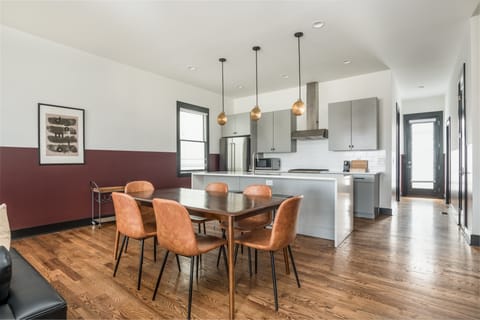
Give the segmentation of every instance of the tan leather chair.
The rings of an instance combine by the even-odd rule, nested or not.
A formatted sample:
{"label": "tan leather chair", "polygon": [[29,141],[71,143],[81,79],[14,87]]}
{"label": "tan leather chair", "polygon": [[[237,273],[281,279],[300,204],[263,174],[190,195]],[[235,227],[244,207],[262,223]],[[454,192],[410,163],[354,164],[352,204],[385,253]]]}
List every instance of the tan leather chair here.
{"label": "tan leather chair", "polygon": [[257,229],[243,234],[235,239],[236,247],[238,251],[238,245],[242,245],[259,250],[269,251],[271,259],[272,276],[275,306],[275,311],[278,311],[278,302],[274,255],[275,251],[288,248],[298,287],[300,288],[300,283],[290,244],[294,242],[296,235],[296,226],[300,203],[303,196],[297,196],[285,200],[280,206],[276,214],[272,229]]}
{"label": "tan leather chair", "polygon": [[[208,192],[212,192],[227,193],[228,191],[228,185],[224,183],[220,182],[213,182],[215,183],[210,183],[206,186],[205,190]],[[201,233],[201,226],[203,225],[204,234],[206,234],[206,225],[205,223],[214,219],[211,219],[194,215],[190,215],[190,216],[192,223],[194,223],[198,224],[198,232]]]}
{"label": "tan leather chair", "polygon": [[[150,191],[154,192],[154,187],[151,182],[142,180],[143,181],[133,181],[126,184],[124,191],[126,193],[135,192]],[[155,217],[154,212],[152,207],[146,206],[141,204],[137,202],[141,212],[144,223],[150,223],[155,224]],[[117,228],[116,236],[115,240],[114,249],[114,259],[117,259],[120,235]],[[154,261],[156,261],[156,240],[154,240]],[[128,246],[128,238],[125,247],[125,253]]]}
{"label": "tan leather chair", "polygon": [[[242,233],[247,232],[258,229],[263,229],[272,222],[272,211],[267,211],[267,212],[243,219],[235,221],[234,229]],[[244,188],[243,194],[249,196],[268,197],[272,197],[272,192],[270,187],[266,185],[251,185]],[[225,239],[226,228],[228,228],[227,224],[224,220],[222,223],[221,221],[222,234]],[[249,265],[250,277],[252,273],[251,270],[251,252],[249,248],[248,253]],[[257,251],[255,251],[255,274],[257,271]],[[219,264],[220,255],[217,258],[217,268]],[[235,262],[237,255],[237,251],[235,254]],[[243,254],[243,247],[242,252]]]}
{"label": "tan leather chair", "polygon": [[212,182],[214,183],[210,183],[205,187],[205,191],[209,192],[228,193],[229,189],[227,184],[222,182]]}
{"label": "tan leather chair", "polygon": [[115,211],[117,230],[118,233],[124,235],[124,236],[120,250],[115,266],[113,275],[115,278],[125,244],[128,238],[132,238],[140,241],[141,248],[140,253],[140,258],[138,275],[137,290],[141,289],[140,288],[143,262],[144,240],[148,238],[154,238],[156,235],[156,227],[155,223],[144,223],[138,204],[131,196],[123,193],[113,192],[112,197]]}
{"label": "tan leather chair", "polygon": [[[160,246],[167,250],[158,277],[152,299],[155,300],[156,295],[159,285],[168,257],[169,252],[173,252],[180,255],[191,257],[189,287],[189,298],[188,303],[187,318],[190,319],[191,311],[192,293],[193,275],[195,260],[195,256],[198,264],[199,256],[212,250],[219,248],[224,254],[224,258],[226,256],[225,249],[226,240],[217,237],[199,234],[195,234],[188,211],[179,203],[171,200],[161,199],[154,199],[153,202],[157,223],[157,236]],[[225,259],[225,264],[227,265],[226,257]]]}
{"label": "tan leather chair", "polygon": [[[205,189],[206,191],[211,192],[218,192],[227,193],[228,191],[228,185],[224,183],[220,182],[216,182],[214,183],[209,183]],[[206,234],[206,225],[205,223],[214,219],[211,219],[194,215],[190,215],[190,216],[192,223],[194,223],[198,224],[198,232],[201,233],[201,226],[203,225],[204,234]]]}

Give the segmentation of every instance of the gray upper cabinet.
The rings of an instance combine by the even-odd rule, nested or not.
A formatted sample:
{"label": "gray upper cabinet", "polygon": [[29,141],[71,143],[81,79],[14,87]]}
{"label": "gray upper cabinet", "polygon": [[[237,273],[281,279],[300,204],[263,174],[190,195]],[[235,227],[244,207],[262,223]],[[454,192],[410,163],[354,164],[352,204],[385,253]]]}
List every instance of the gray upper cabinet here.
{"label": "gray upper cabinet", "polygon": [[222,128],[222,137],[242,136],[251,134],[251,127],[250,116],[248,112],[246,113],[242,113],[230,115],[227,115],[228,120],[226,124]]}
{"label": "gray upper cabinet", "polygon": [[329,150],[334,151],[357,150],[376,150],[378,147],[378,127],[377,123],[378,113],[378,99],[375,97],[364,99],[332,103],[328,105],[329,146]]}
{"label": "gray upper cabinet", "polygon": [[257,152],[271,153],[278,152],[296,152],[296,141],[292,140],[291,133],[296,130],[296,120],[289,109],[280,111],[262,113],[262,117],[257,122]]}

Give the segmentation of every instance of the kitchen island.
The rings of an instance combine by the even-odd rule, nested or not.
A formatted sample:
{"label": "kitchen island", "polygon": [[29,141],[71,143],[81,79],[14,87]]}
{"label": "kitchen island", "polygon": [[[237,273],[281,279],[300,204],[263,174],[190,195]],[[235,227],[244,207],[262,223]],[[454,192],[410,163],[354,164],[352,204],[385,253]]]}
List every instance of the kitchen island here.
{"label": "kitchen island", "polygon": [[223,182],[228,184],[230,191],[241,191],[247,186],[253,184],[266,184],[272,187],[272,193],[284,195],[303,195],[297,226],[297,232],[300,234],[333,240],[335,247],[339,246],[343,241],[353,230],[353,179],[351,175],[335,174],[307,174],[271,172],[258,172],[254,174],[247,172],[201,172],[192,174],[192,189],[204,189],[207,184],[213,182]]}

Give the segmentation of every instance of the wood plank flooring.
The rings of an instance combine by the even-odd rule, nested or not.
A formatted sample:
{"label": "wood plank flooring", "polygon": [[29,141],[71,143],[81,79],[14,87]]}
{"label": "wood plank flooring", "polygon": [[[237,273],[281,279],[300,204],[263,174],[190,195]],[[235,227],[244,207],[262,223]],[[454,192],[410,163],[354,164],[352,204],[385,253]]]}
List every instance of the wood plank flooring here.
{"label": "wood plank flooring", "polygon": [[[248,274],[247,253],[239,257],[236,270],[236,319],[313,319],[480,319],[480,248],[467,246],[451,216],[440,214],[445,208],[440,200],[402,199],[395,216],[382,216],[375,221],[355,219],[355,232],[338,248],[333,248],[333,242],[299,235],[293,247],[302,287],[297,288],[293,272],[287,276],[281,252],[276,255],[277,282],[279,293],[279,313],[274,312],[271,274],[268,253],[259,253],[259,273],[250,278]],[[181,257],[182,273],[178,273],[174,256],[170,256],[155,302],[151,300],[154,287],[164,253],[163,249],[158,248],[158,261],[153,262],[153,244],[151,240],[146,243],[141,291],[136,290],[139,244],[132,240],[122,260],[116,277],[112,277],[114,262],[112,253],[115,231],[114,224],[105,224],[99,229],[87,227],[12,241],[12,245],[46,277],[68,302],[68,317],[72,319],[172,319],[185,318],[188,290],[189,259]],[[194,282],[192,317],[202,319],[228,319],[228,281],[224,266],[216,267],[216,251],[203,256],[199,279]],[[219,234],[215,224],[210,221],[206,231],[212,234]]]}

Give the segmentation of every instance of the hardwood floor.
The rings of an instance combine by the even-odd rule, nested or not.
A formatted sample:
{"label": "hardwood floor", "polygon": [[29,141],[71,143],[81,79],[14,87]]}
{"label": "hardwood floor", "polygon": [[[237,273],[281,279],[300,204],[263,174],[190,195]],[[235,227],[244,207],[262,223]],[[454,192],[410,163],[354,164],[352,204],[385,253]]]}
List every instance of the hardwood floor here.
{"label": "hardwood floor", "polygon": [[[271,272],[268,253],[259,253],[259,272],[249,279],[246,252],[237,262],[236,319],[280,318],[373,319],[480,319],[480,248],[467,246],[452,218],[441,213],[445,208],[440,200],[402,199],[398,206],[398,215],[382,216],[375,221],[355,219],[355,232],[338,248],[333,248],[333,242],[299,235],[293,248],[302,287],[297,288],[293,272],[286,276],[282,252],[276,254],[277,283],[279,292],[279,313],[274,312]],[[181,257],[182,273],[178,272],[174,256],[170,257],[155,301],[151,300],[155,283],[164,254],[163,249],[158,248],[158,261],[153,263],[153,241],[146,241],[141,291],[136,290],[139,244],[132,240],[122,260],[116,277],[112,277],[114,261],[112,251],[116,229],[113,224],[106,224],[100,230],[87,227],[13,241],[12,245],[45,276],[67,301],[69,318],[108,319],[185,318],[188,293],[189,260]],[[194,282],[192,317],[204,319],[228,319],[228,300],[227,275],[223,264],[216,268],[217,250],[203,256],[199,280]],[[215,223],[209,222],[207,232],[220,234],[214,229]]]}

